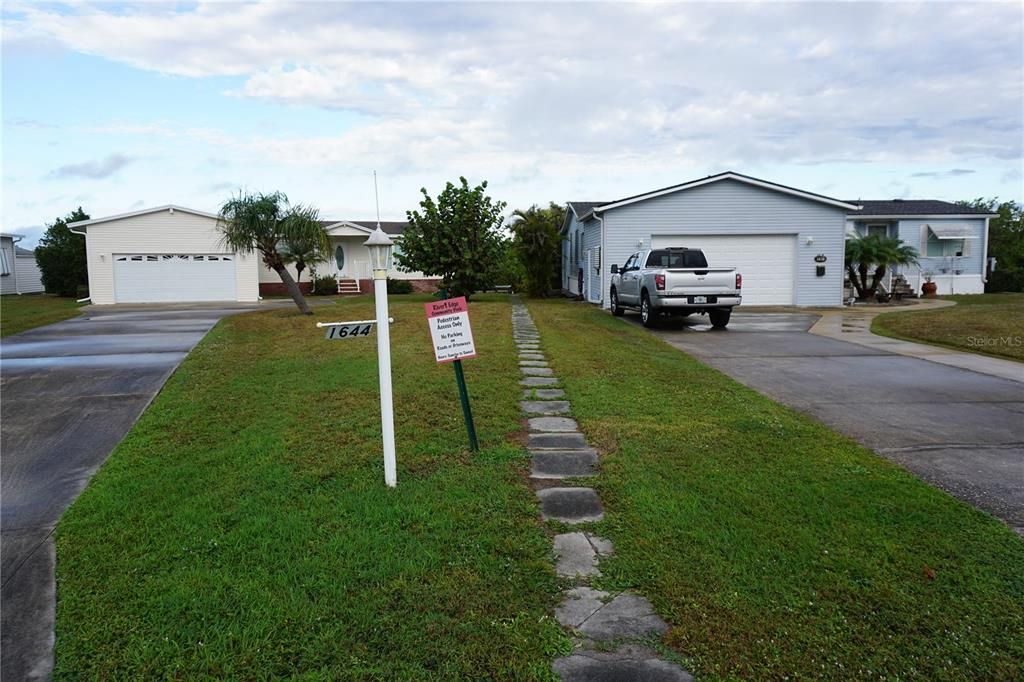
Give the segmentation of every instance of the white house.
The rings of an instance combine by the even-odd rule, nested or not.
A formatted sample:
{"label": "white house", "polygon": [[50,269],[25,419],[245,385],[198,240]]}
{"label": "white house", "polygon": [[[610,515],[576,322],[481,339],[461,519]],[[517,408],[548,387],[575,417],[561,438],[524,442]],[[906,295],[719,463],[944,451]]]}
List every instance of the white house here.
{"label": "white house", "polygon": [[25,238],[22,234],[0,233],[0,294],[22,294],[43,292],[44,288],[41,279],[41,274],[36,261],[34,252],[17,246],[18,242]]}
{"label": "white house", "polygon": [[[228,250],[222,243],[216,214],[174,205],[160,207],[72,223],[68,227],[74,232],[85,235],[91,302],[101,305],[120,303],[232,301],[237,302],[255,302],[263,295],[284,292],[278,275],[264,265],[258,253],[245,254]],[[375,226],[365,222],[345,221],[325,221],[332,244],[332,259],[319,267],[321,276],[332,275],[339,279],[339,289],[354,292],[372,290],[366,250],[362,245]],[[419,273],[404,273],[393,269],[388,277],[412,280],[422,288],[436,281]],[[394,236],[400,236],[404,223],[382,223],[382,228]],[[304,273],[304,287],[308,287],[308,273]]]}
{"label": "white house", "polygon": [[703,249],[712,266],[735,266],[742,273],[745,305],[839,306],[842,302],[846,216],[860,207],[856,204],[732,172],[728,172],[610,202],[570,202],[563,225],[563,281],[566,289],[576,294],[578,272],[583,270],[583,298],[607,307],[611,264],[621,265],[635,252],[649,248],[680,246]]}

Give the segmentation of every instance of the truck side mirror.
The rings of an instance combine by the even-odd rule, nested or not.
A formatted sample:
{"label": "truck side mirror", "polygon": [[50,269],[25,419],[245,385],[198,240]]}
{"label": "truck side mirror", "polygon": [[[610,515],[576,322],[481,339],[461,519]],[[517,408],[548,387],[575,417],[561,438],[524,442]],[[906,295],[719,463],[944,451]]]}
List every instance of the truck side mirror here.
{"label": "truck side mirror", "polygon": [[617,274],[619,273],[619,269],[617,264],[612,264],[610,270],[611,274]]}

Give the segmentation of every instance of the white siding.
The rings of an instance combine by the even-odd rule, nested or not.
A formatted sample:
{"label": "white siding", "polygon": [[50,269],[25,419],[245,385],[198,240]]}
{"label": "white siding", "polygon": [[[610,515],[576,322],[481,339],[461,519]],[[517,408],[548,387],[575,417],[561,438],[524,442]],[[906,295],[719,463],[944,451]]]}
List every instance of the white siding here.
{"label": "white siding", "polygon": [[[639,249],[649,247],[653,235],[793,235],[796,241],[796,287],[795,304],[799,306],[840,306],[842,301],[845,213],[844,209],[731,180],[716,182],[642,201],[605,212],[605,253],[601,275],[601,290],[607,291],[610,264],[622,265],[628,256]],[[820,254],[827,258],[825,277],[817,277],[814,257]],[[714,266],[732,267],[732,262],[715,262]],[[813,238],[813,244],[806,244],[807,238]]]}
{"label": "white siding", "polygon": [[7,265],[9,273],[5,275],[0,275],[0,294],[12,294],[17,292],[15,276],[15,272],[17,265],[15,261],[15,250],[12,239],[8,237],[0,238],[0,249],[2,249],[4,261]]}
{"label": "white siding", "polygon": [[[215,219],[180,211],[163,211],[128,217],[86,226],[90,294],[93,304],[115,304],[113,254],[216,254],[225,252]],[[253,254],[235,254],[236,301],[253,302],[258,301],[258,257]],[[169,282],[167,287],[173,287],[175,283]]]}
{"label": "white siding", "polygon": [[44,291],[44,287],[41,281],[41,274],[34,255],[18,255],[16,261],[16,275],[18,290],[22,293],[38,293]]}

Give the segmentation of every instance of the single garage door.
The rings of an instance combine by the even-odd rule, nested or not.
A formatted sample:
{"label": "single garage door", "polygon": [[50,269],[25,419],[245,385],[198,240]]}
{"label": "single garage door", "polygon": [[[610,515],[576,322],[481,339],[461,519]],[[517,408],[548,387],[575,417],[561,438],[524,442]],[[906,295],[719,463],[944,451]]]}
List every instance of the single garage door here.
{"label": "single garage door", "polygon": [[708,235],[662,235],[652,237],[652,248],[679,246],[703,249],[711,267],[736,267],[743,277],[743,305],[790,305],[794,304],[796,235],[754,235],[740,236]]}
{"label": "single garage door", "polygon": [[114,254],[114,279],[115,299],[117,303],[144,302],[179,302],[236,301],[235,256],[228,254]]}

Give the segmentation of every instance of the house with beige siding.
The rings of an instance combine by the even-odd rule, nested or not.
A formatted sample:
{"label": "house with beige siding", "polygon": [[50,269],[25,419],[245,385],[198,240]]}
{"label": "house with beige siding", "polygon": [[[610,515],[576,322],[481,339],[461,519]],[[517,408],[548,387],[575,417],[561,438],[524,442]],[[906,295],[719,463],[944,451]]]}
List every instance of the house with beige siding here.
{"label": "house with beige siding", "polygon": [[[227,249],[221,239],[217,214],[174,205],[166,206],[71,223],[69,229],[85,236],[91,302],[100,305],[123,303],[255,302],[265,295],[283,293],[283,286],[277,273],[266,267],[258,253],[243,253]],[[363,244],[377,224],[364,221],[324,221],[331,243],[331,252],[325,262],[317,265],[318,275],[336,277],[339,292],[357,293],[372,291],[368,254]],[[394,270],[387,275],[395,279],[410,279],[419,288],[436,287],[437,278]],[[382,228],[394,238],[399,246],[404,223],[381,223]],[[301,286],[308,290],[311,273],[306,271]]]}

